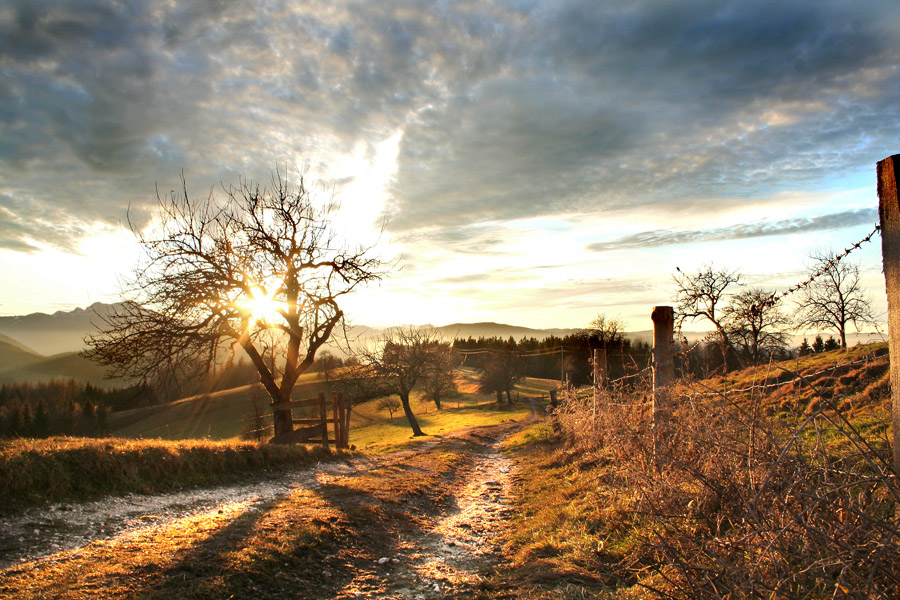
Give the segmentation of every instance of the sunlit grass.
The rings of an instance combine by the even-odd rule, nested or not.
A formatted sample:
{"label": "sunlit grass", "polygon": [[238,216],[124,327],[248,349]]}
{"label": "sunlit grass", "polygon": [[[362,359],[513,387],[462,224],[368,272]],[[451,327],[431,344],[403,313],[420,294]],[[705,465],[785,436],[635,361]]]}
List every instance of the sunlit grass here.
{"label": "sunlit grass", "polygon": [[297,467],[317,462],[329,456],[323,449],[249,442],[200,440],[176,441],[110,438],[102,439],[57,437],[46,439],[26,439],[10,440],[0,443],[0,513],[30,505],[65,500],[89,499],[109,494],[158,492],[236,480],[264,470]]}
{"label": "sunlit grass", "polygon": [[[494,394],[482,394],[477,391],[477,373],[473,370],[462,370],[457,377],[458,394],[444,400],[442,410],[437,410],[435,405],[418,394],[414,394],[411,400],[417,420],[427,436],[413,438],[410,426],[402,411],[391,416],[387,410],[378,410],[376,400],[355,407],[351,424],[350,443],[361,451],[380,453],[415,445],[458,430],[524,420],[531,418],[532,412],[530,405],[523,400],[512,405],[497,405]],[[542,390],[554,389],[559,384],[553,381],[527,378],[515,387],[521,397],[539,398]]]}

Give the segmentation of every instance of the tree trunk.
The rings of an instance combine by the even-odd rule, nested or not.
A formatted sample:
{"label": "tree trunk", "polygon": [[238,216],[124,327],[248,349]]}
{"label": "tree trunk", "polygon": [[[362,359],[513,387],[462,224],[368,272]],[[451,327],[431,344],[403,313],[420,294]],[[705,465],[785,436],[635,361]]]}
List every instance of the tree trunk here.
{"label": "tree trunk", "polygon": [[401,394],[400,398],[404,412],[413,432],[413,436],[422,436],[426,435],[421,429],[411,408],[409,396],[408,394]]}
{"label": "tree trunk", "polygon": [[497,402],[498,404],[502,404],[502,399],[503,401],[502,394],[502,390],[498,389],[496,391]]}
{"label": "tree trunk", "polygon": [[283,404],[273,405],[273,423],[274,435],[277,436],[285,433],[289,433],[293,431],[293,422],[292,411],[289,403],[285,405]]}

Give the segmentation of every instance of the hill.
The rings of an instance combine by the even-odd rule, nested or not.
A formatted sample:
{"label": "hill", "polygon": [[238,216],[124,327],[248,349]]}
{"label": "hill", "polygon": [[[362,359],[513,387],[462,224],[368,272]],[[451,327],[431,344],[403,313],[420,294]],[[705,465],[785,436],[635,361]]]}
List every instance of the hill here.
{"label": "hill", "polygon": [[111,387],[127,385],[124,380],[110,380],[105,377],[105,368],[84,358],[75,352],[68,352],[47,356],[43,356],[8,336],[0,335],[0,382],[43,382],[62,379],[74,379],[100,387]]}
{"label": "hill", "polygon": [[561,337],[575,333],[578,329],[539,329],[489,322],[482,322],[478,323],[457,323],[433,328],[449,341],[456,338],[467,338],[471,337],[477,339],[481,337],[489,338],[494,337],[505,339],[512,337],[517,341],[523,338],[534,338],[541,340],[553,336]]}
{"label": "hill", "polygon": [[14,369],[38,362],[45,358],[25,346],[6,336],[0,336],[0,372],[9,369]]}
{"label": "hill", "polygon": [[37,313],[21,316],[0,317],[0,333],[13,338],[42,354],[49,355],[65,352],[77,352],[82,349],[84,337],[96,331],[96,325],[102,322],[102,318],[118,305],[113,304],[95,303],[85,309],[77,308],[71,311],[58,311],[53,314]]}

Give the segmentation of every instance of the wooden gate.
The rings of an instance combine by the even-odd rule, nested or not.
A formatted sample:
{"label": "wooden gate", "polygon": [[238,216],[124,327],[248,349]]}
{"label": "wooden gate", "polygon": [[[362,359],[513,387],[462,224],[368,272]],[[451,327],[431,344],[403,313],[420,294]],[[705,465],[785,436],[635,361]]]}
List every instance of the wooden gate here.
{"label": "wooden gate", "polygon": [[[293,418],[293,425],[297,428],[290,432],[273,437],[269,443],[289,444],[306,443],[319,443],[328,448],[330,444],[334,444],[336,449],[344,449],[349,448],[349,426],[351,410],[350,397],[345,398],[342,393],[332,393],[329,400],[323,392],[315,398],[291,402],[291,409],[314,407],[318,409],[318,417]],[[329,424],[332,425],[333,438],[329,438]]]}

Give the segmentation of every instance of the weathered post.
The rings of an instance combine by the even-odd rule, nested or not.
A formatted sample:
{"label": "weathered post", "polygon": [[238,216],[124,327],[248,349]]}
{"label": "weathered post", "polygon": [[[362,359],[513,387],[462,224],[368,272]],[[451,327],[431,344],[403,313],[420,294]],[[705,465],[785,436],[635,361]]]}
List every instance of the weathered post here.
{"label": "weathered post", "polygon": [[341,408],[339,405],[338,395],[335,391],[331,392],[332,412],[332,416],[334,423],[334,436],[335,448],[338,449],[342,448],[342,433],[341,431],[342,427]]}
{"label": "weathered post", "polygon": [[650,317],[654,323],[653,376],[652,431],[654,443],[654,460],[658,462],[658,452],[659,438],[667,418],[668,406],[668,394],[669,388],[674,381],[674,311],[672,306],[655,306]]}
{"label": "weathered post", "polygon": [[327,419],[326,398],[324,392],[320,392],[318,396],[318,401],[320,412],[320,419],[322,434],[322,443],[326,450],[329,446],[327,424]]}
{"label": "weathered post", "polygon": [[893,155],[877,163],[877,187],[879,199],[879,212],[882,242],[883,265],[888,303],[889,353],[891,387],[892,393],[893,456],[893,468],[895,473],[900,475],[900,203],[897,186],[897,168],[900,164],[900,155]]}
{"label": "weathered post", "polygon": [[349,438],[350,420],[352,409],[352,396],[343,397],[343,394],[339,394],[343,409],[342,443],[344,448],[349,449]]}

